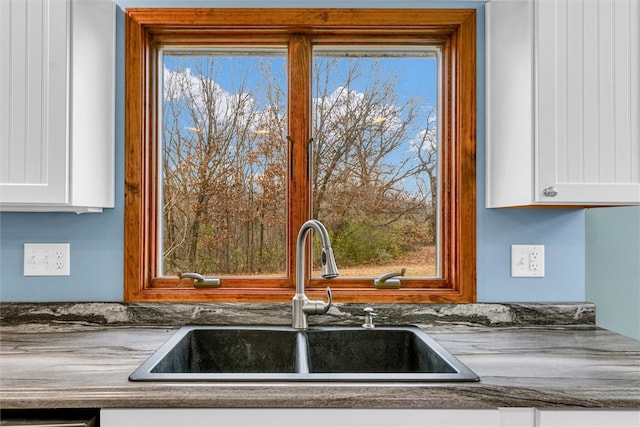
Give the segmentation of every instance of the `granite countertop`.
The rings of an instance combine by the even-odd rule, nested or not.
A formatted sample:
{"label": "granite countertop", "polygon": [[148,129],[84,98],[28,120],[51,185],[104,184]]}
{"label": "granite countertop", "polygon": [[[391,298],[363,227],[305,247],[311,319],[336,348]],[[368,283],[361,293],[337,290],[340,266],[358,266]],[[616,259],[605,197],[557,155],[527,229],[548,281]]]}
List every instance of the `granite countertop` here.
{"label": "granite countertop", "polygon": [[[289,312],[288,305],[134,304],[3,304],[0,316],[0,408],[157,408],[161,407],[346,408],[447,408],[554,407],[640,408],[640,342],[593,326],[594,308],[588,304],[488,304],[427,306],[421,305],[375,305],[379,324],[417,324],[481,377],[480,383],[444,383],[413,385],[383,384],[332,384],[236,383],[182,384],[129,382],[127,377],[183,324],[287,324]],[[336,305],[329,316],[312,316],[311,324],[357,324],[362,305]]]}

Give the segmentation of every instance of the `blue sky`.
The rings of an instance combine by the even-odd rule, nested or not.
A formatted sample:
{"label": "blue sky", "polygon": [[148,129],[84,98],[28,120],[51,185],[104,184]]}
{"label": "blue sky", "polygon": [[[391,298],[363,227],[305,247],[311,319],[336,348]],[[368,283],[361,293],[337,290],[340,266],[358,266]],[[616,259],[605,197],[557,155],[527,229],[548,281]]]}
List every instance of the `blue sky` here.
{"label": "blue sky", "polygon": [[[401,57],[397,58],[387,58],[381,62],[381,70],[398,77],[398,84],[395,89],[402,103],[412,96],[423,99],[427,105],[432,106],[436,105],[437,97],[437,72],[438,66],[436,57]],[[256,73],[247,73],[247,83],[250,88],[262,83],[262,77],[259,72],[260,62],[264,60],[267,56],[228,56],[234,61],[225,61],[221,63],[216,83],[230,92],[234,92],[233,80],[246,70],[255,70]],[[286,53],[284,50],[280,56],[268,55],[272,69],[277,78],[280,78],[284,88],[286,76]],[[165,67],[174,71],[178,67],[193,67],[189,58],[184,56],[171,56],[167,54],[165,58]],[[331,77],[335,82],[336,87],[340,85],[346,71],[343,67],[341,74],[339,69]],[[353,89],[360,90],[365,89],[356,85]]]}

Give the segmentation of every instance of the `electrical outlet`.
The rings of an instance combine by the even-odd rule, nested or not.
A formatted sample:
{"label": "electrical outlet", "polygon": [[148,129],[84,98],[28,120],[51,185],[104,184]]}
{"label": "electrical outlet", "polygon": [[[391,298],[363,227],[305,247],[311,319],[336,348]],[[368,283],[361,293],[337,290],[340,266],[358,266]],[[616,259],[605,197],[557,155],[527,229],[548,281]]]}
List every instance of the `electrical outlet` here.
{"label": "electrical outlet", "polygon": [[23,276],[70,276],[70,243],[48,243],[44,244],[24,243],[24,265]]}
{"label": "electrical outlet", "polygon": [[511,245],[511,277],[544,277],[545,272],[544,253],[544,245]]}

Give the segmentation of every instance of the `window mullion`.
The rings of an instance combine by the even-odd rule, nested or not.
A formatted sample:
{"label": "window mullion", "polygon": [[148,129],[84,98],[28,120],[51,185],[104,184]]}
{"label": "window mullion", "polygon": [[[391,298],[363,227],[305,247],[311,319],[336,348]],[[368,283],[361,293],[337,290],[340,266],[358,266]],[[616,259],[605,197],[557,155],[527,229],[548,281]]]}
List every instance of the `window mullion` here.
{"label": "window mullion", "polygon": [[289,278],[295,277],[295,270],[296,240],[298,231],[304,222],[309,219],[310,209],[310,186],[307,159],[307,149],[311,131],[311,42],[309,36],[302,34],[293,34],[289,40],[288,61],[288,117],[289,135],[292,142],[289,147],[291,159],[289,163],[290,170],[289,195],[288,264]]}

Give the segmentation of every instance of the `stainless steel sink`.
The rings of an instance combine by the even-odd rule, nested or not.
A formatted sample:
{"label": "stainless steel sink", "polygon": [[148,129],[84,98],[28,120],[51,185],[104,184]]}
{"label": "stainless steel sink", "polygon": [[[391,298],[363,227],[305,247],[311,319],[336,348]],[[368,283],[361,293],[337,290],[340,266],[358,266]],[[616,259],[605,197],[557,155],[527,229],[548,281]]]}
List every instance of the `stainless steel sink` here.
{"label": "stainless steel sink", "polygon": [[365,328],[355,327],[318,327],[301,331],[290,327],[268,326],[191,326],[182,328],[135,371],[129,376],[132,381],[263,381],[288,382],[292,381],[395,382],[478,381],[479,377],[420,329],[414,326]]}

